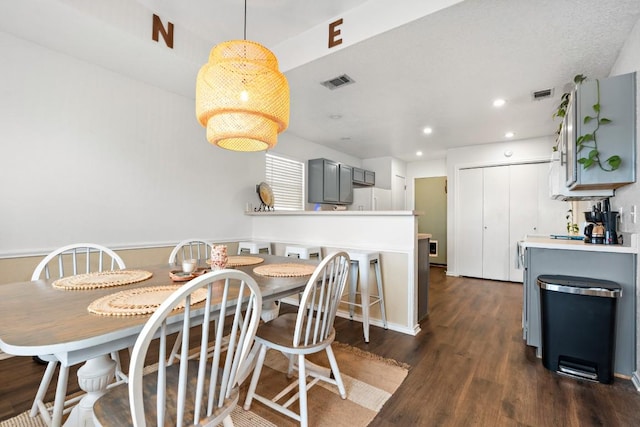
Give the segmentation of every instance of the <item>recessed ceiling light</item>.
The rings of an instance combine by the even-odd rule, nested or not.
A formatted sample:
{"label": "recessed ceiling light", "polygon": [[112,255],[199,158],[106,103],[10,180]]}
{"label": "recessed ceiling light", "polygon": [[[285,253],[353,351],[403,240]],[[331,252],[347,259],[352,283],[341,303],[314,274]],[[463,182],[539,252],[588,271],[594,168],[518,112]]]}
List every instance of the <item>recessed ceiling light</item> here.
{"label": "recessed ceiling light", "polygon": [[333,114],[329,116],[332,119],[337,120],[342,118],[342,115],[338,114]]}
{"label": "recessed ceiling light", "polygon": [[416,154],[418,156],[422,156],[423,155],[422,151],[417,151]]}
{"label": "recessed ceiling light", "polygon": [[426,127],[423,129],[423,133],[426,134],[431,134],[433,132],[432,128],[428,127]]}
{"label": "recessed ceiling light", "polygon": [[351,140],[351,137],[346,136],[344,137],[339,138],[343,141],[346,141]]}
{"label": "recessed ceiling light", "polygon": [[493,106],[496,107],[501,107],[505,105],[506,101],[503,99],[495,99],[493,102]]}
{"label": "recessed ceiling light", "polygon": [[506,138],[511,138],[515,136],[514,132],[506,132],[505,135]]}

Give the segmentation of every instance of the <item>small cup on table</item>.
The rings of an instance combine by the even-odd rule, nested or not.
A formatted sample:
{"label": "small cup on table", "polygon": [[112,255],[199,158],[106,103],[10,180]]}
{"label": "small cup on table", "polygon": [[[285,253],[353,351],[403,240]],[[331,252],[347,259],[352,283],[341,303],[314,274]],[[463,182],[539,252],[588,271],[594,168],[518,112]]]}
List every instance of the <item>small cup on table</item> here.
{"label": "small cup on table", "polygon": [[184,273],[191,274],[196,270],[197,266],[197,260],[195,259],[186,259],[182,261],[182,269]]}

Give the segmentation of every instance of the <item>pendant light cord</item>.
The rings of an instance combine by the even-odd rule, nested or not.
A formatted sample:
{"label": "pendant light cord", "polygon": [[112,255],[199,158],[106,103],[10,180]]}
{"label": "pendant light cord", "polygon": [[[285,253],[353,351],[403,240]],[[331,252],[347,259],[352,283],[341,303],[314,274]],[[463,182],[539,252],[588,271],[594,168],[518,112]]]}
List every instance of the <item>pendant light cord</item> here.
{"label": "pendant light cord", "polygon": [[245,0],[244,3],[244,31],[243,36],[244,34],[244,39],[246,42],[246,30],[247,12],[247,0]]}

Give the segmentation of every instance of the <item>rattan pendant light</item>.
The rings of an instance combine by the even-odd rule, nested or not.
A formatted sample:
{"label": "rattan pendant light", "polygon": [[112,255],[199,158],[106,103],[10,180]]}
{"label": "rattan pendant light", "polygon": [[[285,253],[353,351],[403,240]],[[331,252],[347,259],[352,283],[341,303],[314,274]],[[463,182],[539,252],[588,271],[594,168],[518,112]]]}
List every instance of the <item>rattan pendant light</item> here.
{"label": "rattan pendant light", "polygon": [[272,52],[260,44],[246,40],[246,0],[245,1],[244,30],[244,40],[234,40],[220,43],[211,50],[208,62],[199,71],[196,84],[196,116],[201,125],[206,128],[206,137],[209,142],[223,148],[236,151],[260,151],[273,148],[277,143],[277,135],[288,127],[289,119],[289,88],[286,78],[278,69],[277,59]]}

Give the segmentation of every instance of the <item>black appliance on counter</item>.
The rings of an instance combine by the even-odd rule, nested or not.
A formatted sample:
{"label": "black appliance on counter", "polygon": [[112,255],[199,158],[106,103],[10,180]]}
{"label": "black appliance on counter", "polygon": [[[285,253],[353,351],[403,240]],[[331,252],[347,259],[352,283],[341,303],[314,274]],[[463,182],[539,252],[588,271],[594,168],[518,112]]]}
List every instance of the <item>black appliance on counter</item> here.
{"label": "black appliance on counter", "polygon": [[584,213],[585,219],[588,223],[584,230],[585,239],[585,243],[604,244],[618,244],[617,226],[619,213],[610,210],[610,204],[609,199],[605,199],[603,202],[599,202],[593,206],[592,211]]}

